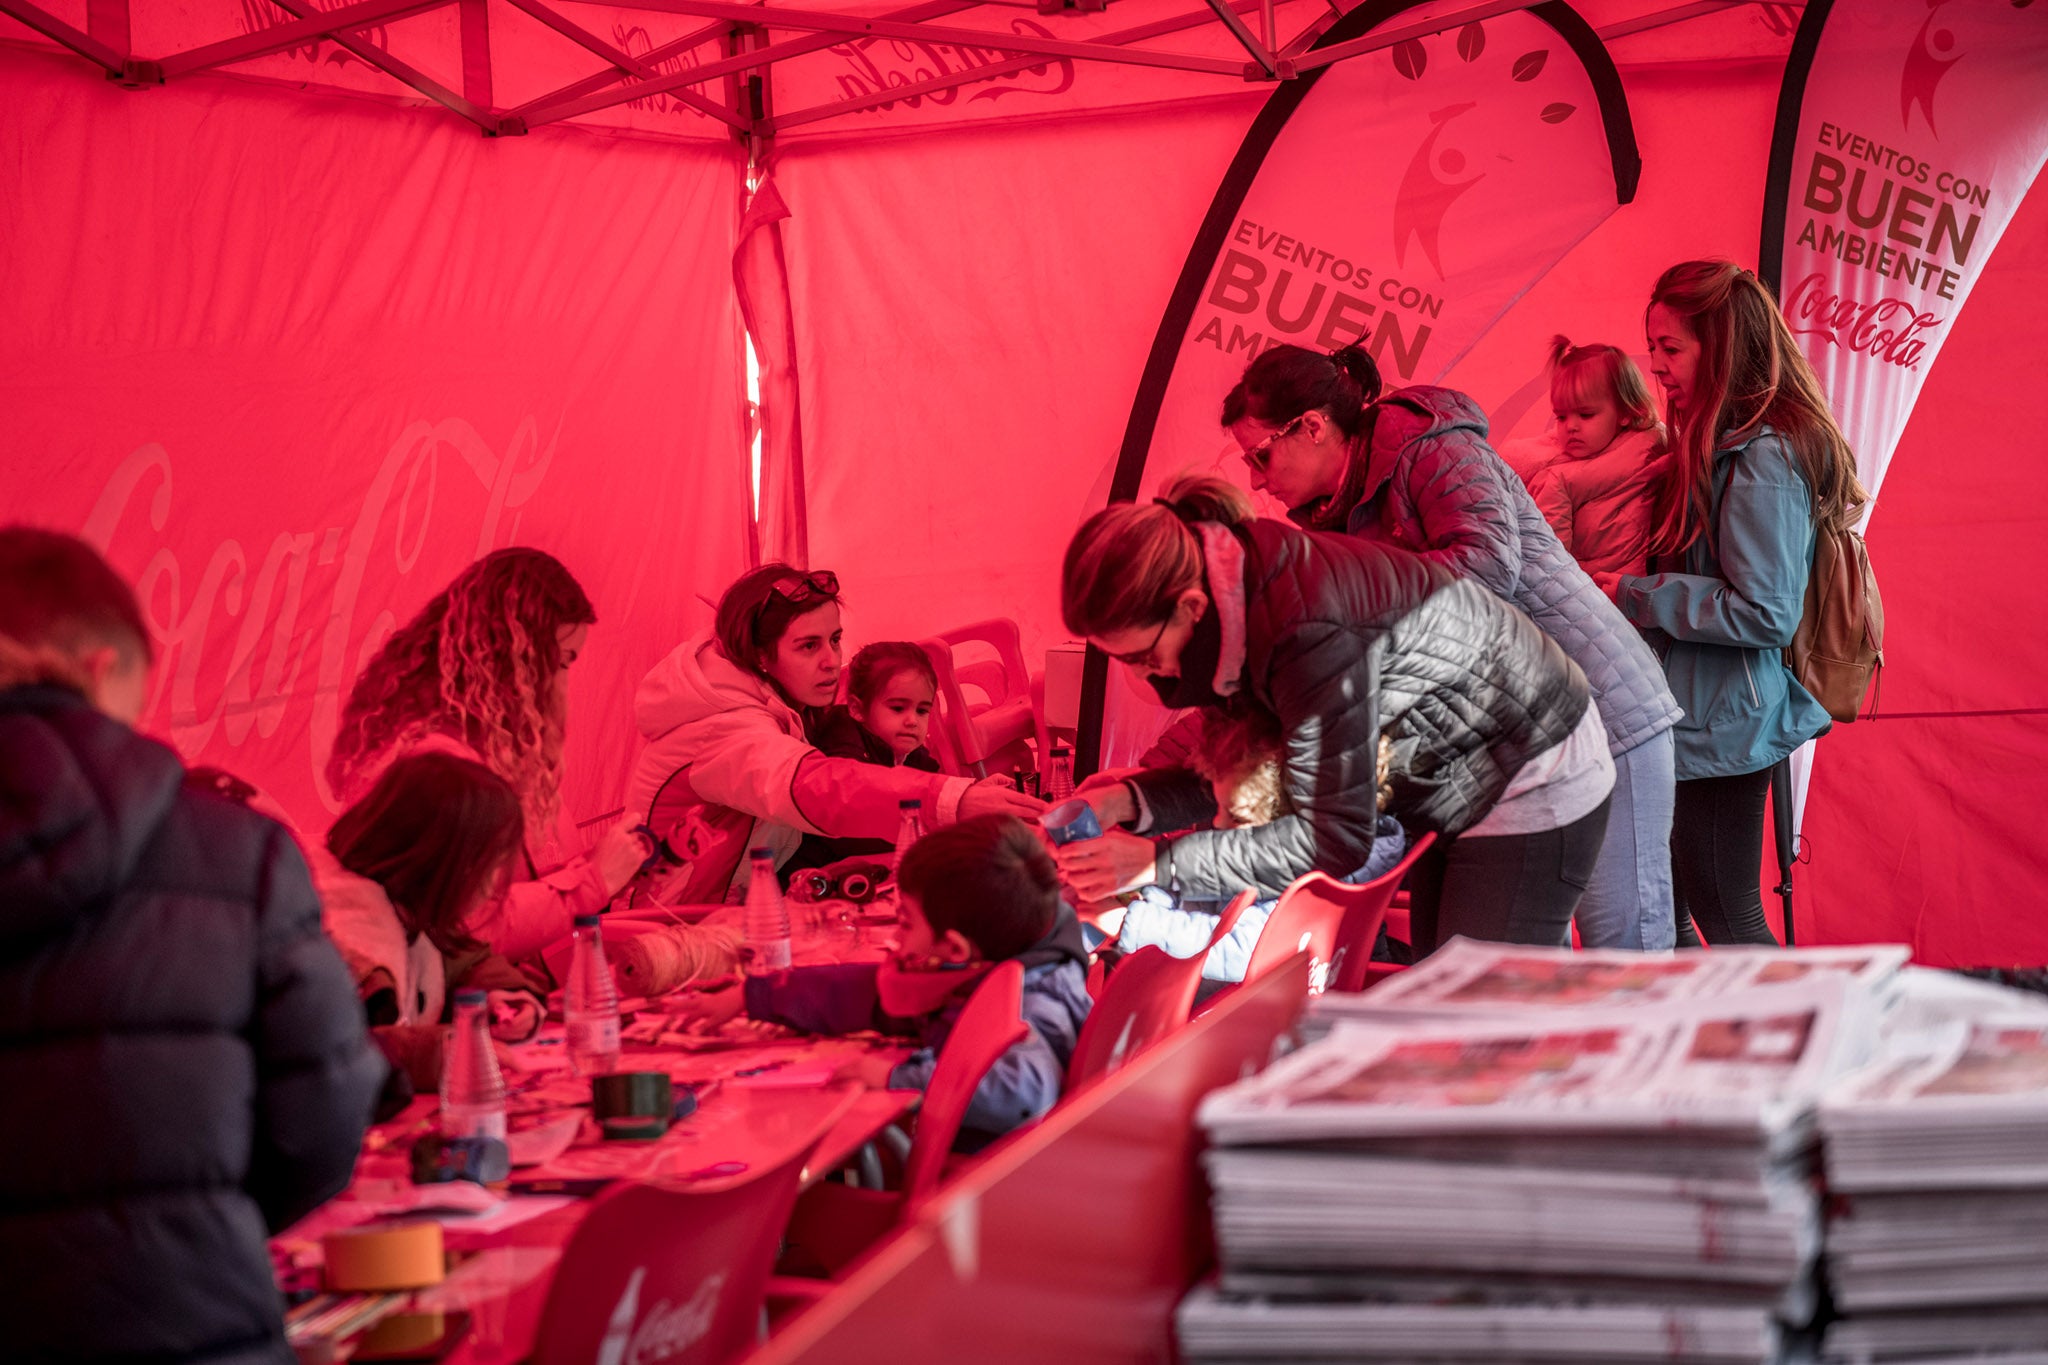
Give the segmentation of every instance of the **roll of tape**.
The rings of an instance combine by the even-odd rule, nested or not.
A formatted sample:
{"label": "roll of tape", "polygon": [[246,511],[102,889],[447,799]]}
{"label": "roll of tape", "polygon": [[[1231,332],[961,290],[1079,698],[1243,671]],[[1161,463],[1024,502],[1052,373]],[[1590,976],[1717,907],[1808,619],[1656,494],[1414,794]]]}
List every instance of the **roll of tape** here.
{"label": "roll of tape", "polygon": [[324,1237],[327,1288],[334,1292],[383,1292],[418,1288],[441,1283],[446,1270],[442,1231],[438,1223],[424,1221],[399,1224],[374,1224],[337,1231]]}
{"label": "roll of tape", "polygon": [[616,1119],[669,1119],[673,1105],[673,1084],[669,1074],[658,1072],[620,1072],[591,1077],[593,1115],[601,1122]]}

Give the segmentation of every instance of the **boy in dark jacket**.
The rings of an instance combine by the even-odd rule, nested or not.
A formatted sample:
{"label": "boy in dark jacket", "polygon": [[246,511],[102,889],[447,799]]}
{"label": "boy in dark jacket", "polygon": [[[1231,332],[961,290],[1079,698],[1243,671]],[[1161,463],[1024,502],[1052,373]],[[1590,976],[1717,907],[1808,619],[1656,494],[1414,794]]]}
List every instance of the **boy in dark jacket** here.
{"label": "boy in dark jacket", "polygon": [[265,1238],[345,1187],[385,1067],[368,1042],[350,982],[322,927],[302,855],[282,827],[215,791],[191,784],[173,751],[132,731],[147,698],[149,639],[131,591],[86,543],[51,531],[0,527],[0,1088],[8,1115],[0,1180],[0,1281],[21,1309],[4,1330],[8,1358],[292,1363]]}
{"label": "boy in dark jacket", "polygon": [[743,1002],[750,1016],[818,1033],[837,1034],[873,1029],[916,1037],[920,1051],[891,1069],[862,1076],[872,1084],[920,1091],[929,1084],[940,1051],[979,979],[995,964],[1014,959],[1024,966],[1022,1013],[1030,1033],[997,1061],[974,1094],[956,1146],[971,1151],[1048,1111],[1059,1098],[1064,1074],[1091,1002],[1086,989],[1087,954],[1074,912],[1060,900],[1057,871],[1039,833],[1013,816],[972,817],[925,836],[905,856],[898,873],[903,936],[892,962],[803,968],[746,980]]}

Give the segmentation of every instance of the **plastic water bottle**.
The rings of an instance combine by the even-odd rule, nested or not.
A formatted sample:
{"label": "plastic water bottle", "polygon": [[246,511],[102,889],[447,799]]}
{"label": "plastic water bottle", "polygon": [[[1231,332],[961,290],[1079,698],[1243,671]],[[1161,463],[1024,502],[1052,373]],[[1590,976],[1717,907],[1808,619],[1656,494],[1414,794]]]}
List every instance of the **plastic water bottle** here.
{"label": "plastic water bottle", "polygon": [[1064,745],[1056,745],[1052,748],[1050,771],[1045,784],[1044,799],[1056,805],[1073,797],[1075,787],[1071,751]]}
{"label": "plastic water bottle", "polygon": [[750,850],[751,878],[746,900],[745,923],[749,974],[762,975],[787,970],[792,962],[791,921],[784,895],[777,879],[772,849],[763,847]]}
{"label": "plastic water bottle", "polygon": [[440,1123],[444,1137],[491,1137],[503,1140],[506,1136],[506,1092],[490,1036],[487,996],[484,990],[456,991],[454,1023],[444,1046],[440,1094]]}
{"label": "plastic water bottle", "polygon": [[618,990],[604,954],[600,916],[586,915],[574,919],[572,956],[564,1002],[567,1053],[576,1074],[586,1077],[617,1071],[622,1044]]}
{"label": "plastic water bottle", "polygon": [[900,818],[890,862],[892,870],[899,867],[902,859],[913,845],[925,835],[925,829],[921,814],[921,803],[919,799],[912,798],[899,801]]}

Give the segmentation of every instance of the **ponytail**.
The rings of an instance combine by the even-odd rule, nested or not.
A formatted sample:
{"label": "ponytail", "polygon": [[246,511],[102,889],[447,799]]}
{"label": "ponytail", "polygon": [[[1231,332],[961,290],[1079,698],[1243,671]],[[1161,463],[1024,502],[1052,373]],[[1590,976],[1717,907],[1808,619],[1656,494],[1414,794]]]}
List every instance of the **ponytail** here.
{"label": "ponytail", "polygon": [[1329,354],[1283,343],[1269,348],[1256,357],[1224,399],[1220,424],[1228,428],[1247,417],[1270,426],[1282,426],[1311,410],[1324,410],[1346,438],[1359,435],[1365,409],[1380,396],[1383,385],[1377,366],[1363,344],[1355,342]]}

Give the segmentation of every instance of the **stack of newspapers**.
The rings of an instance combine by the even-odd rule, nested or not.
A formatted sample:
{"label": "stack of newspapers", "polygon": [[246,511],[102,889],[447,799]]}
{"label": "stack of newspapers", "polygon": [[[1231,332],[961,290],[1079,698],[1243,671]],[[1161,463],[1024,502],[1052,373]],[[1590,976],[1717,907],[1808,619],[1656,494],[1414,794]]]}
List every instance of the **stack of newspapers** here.
{"label": "stack of newspapers", "polygon": [[1209,1096],[1198,1114],[1207,1136],[1221,1274],[1184,1301],[1177,1320],[1181,1352],[1190,1360],[1760,1362],[1783,1359],[1788,1332],[1814,1317],[1820,1233],[1814,1116],[1819,1096],[1866,1051],[1885,989],[1906,955],[1898,948],[1654,956],[1553,951],[1458,941],[1372,995],[1318,1001],[1314,1042],[1262,1075]]}
{"label": "stack of newspapers", "polygon": [[1824,1098],[1820,1113],[1830,1194],[1826,1270],[1840,1318],[1826,1333],[1825,1354],[1829,1361],[1936,1361],[1986,1356],[2048,1362],[2048,1005],[2041,997],[1918,971],[1908,976],[1879,1061],[1843,1082]]}

